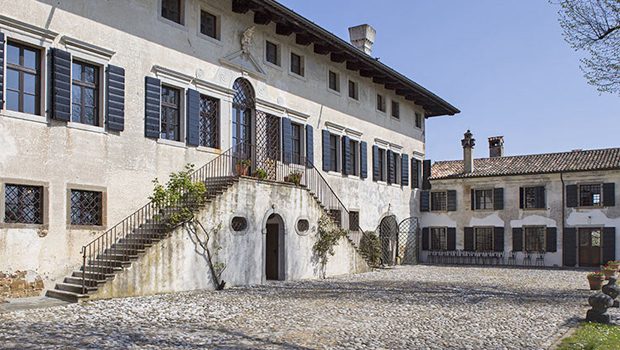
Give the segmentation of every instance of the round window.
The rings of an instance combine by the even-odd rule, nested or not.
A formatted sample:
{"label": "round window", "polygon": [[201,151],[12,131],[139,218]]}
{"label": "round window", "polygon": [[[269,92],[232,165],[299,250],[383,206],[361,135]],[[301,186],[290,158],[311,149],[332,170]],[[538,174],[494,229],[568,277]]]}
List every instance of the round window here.
{"label": "round window", "polygon": [[247,219],[243,217],[237,216],[232,218],[231,225],[233,230],[238,232],[240,231],[244,231],[247,227]]}
{"label": "round window", "polygon": [[302,233],[308,231],[310,225],[308,220],[304,219],[300,219],[297,223],[297,228],[298,232]]}

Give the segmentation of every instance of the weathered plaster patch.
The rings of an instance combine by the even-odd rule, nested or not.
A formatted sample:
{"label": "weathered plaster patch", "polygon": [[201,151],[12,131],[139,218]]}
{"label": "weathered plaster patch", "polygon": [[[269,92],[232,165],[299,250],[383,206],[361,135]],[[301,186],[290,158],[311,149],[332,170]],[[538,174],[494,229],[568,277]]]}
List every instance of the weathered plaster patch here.
{"label": "weathered plaster patch", "polygon": [[510,227],[534,226],[538,226],[557,227],[557,224],[555,220],[545,217],[538,215],[529,215],[520,220],[510,220]]}
{"label": "weathered plaster patch", "polygon": [[451,219],[449,215],[445,213],[432,213],[434,214],[429,214],[422,216],[422,221],[421,219],[422,226],[427,227],[433,226],[442,227],[456,227],[456,220]]}
{"label": "weathered plaster patch", "polygon": [[468,226],[472,227],[477,226],[497,226],[502,227],[504,226],[504,222],[499,216],[496,212],[492,214],[487,216],[483,218],[471,218]]}

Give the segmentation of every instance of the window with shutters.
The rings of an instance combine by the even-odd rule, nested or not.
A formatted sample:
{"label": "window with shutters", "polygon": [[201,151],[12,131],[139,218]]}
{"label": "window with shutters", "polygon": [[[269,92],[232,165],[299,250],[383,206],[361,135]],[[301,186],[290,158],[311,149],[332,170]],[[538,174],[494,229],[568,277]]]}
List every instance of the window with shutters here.
{"label": "window with shutters", "polygon": [[211,13],[201,9],[200,16],[200,33],[214,39],[219,39],[219,29],[218,31],[219,24],[218,17]]}
{"label": "window with shutters", "polygon": [[350,175],[360,176],[360,166],[359,151],[360,149],[359,142],[354,140],[350,140],[349,154],[350,164]]}
{"label": "window with shutters", "polygon": [[493,189],[486,189],[482,190],[474,190],[474,210],[480,210],[493,209]]}
{"label": "window with shutters", "polygon": [[181,90],[170,86],[162,85],[161,90],[161,115],[160,128],[161,126],[160,138],[177,141],[181,141],[180,129],[181,131]]}
{"label": "window with shutters", "polygon": [[546,226],[523,226],[524,243],[525,251],[538,252],[545,251],[546,244],[545,240],[546,236]]}
{"label": "window with shutters", "polygon": [[220,148],[219,141],[219,100],[215,98],[200,94],[200,107],[199,138],[199,142],[200,146],[215,148]]}
{"label": "window with shutters", "polygon": [[43,224],[44,214],[44,188],[41,186],[35,186],[12,184],[5,184],[4,212],[4,223],[40,224]]}
{"label": "window with shutters", "polygon": [[480,252],[493,251],[494,249],[493,243],[494,229],[493,227],[474,227],[474,242],[475,250]]}
{"label": "window with shutters", "polygon": [[41,50],[36,48],[8,41],[6,49],[6,86],[5,105],[6,109],[31,114],[39,115],[41,112]]}
{"label": "window with shutters", "polygon": [[448,250],[447,247],[447,227],[430,227],[430,251],[444,251]]}
{"label": "window with shutters", "polygon": [[300,55],[293,52],[291,52],[290,61],[290,71],[295,74],[303,77],[305,75],[305,71],[304,62],[305,61],[304,57]]}
{"label": "window with shutters", "polygon": [[79,61],[74,60],[72,64],[72,86],[71,88],[72,100],[71,121],[74,122],[96,126],[100,126],[99,107],[99,91],[100,87],[99,80],[99,67]]}
{"label": "window with shutters", "polygon": [[415,114],[415,125],[416,127],[421,129],[422,127],[422,119],[423,121],[422,114],[417,112]]}
{"label": "window with shutters", "polygon": [[358,100],[359,96],[358,86],[357,82],[355,82],[351,80],[349,80],[348,83],[348,94],[349,98],[351,98],[355,100]]}
{"label": "window with shutters", "polygon": [[397,119],[401,118],[400,117],[400,107],[399,102],[393,101],[392,100],[391,107],[391,116]]}
{"label": "window with shutters", "polygon": [[385,149],[378,148],[378,159],[377,161],[378,165],[379,177],[379,181],[386,181],[387,179],[386,153],[387,155],[387,153]]}
{"label": "window with shutters", "polygon": [[328,70],[328,85],[329,89],[336,92],[340,92],[340,75],[337,73],[330,70]]}
{"label": "window with shutters", "polygon": [[161,17],[171,21],[179,24],[183,24],[182,21],[183,0],[161,0]]}
{"label": "window with shutters", "polygon": [[386,103],[385,98],[383,95],[379,94],[377,94],[376,109],[381,112],[386,112]]}
{"label": "window with shutters", "polygon": [[353,232],[357,232],[360,231],[359,222],[359,211],[350,211],[349,214],[349,230]]}
{"label": "window with shutters", "polygon": [[396,153],[393,153],[393,162],[392,166],[394,173],[394,184],[400,184],[401,182],[401,177],[402,175],[401,170],[402,164],[401,159],[401,155]]}
{"label": "window with shutters", "polygon": [[265,50],[265,59],[267,62],[272,64],[276,66],[280,66],[281,65],[280,60],[280,46],[270,41],[266,41]]}
{"label": "window with shutters", "polygon": [[411,175],[412,177],[412,189],[421,187],[420,175],[422,166],[422,162],[418,159],[414,159],[412,163]]}
{"label": "window with shutters", "polygon": [[302,148],[303,142],[303,131],[304,129],[302,125],[294,123],[291,123],[291,128],[292,134],[291,132],[292,146],[292,163],[298,164],[302,164],[302,160],[303,152]]}
{"label": "window with shutters", "polygon": [[546,207],[545,202],[545,186],[537,186],[535,187],[525,187],[521,188],[522,208],[525,209],[538,209]]}
{"label": "window with shutters", "polygon": [[598,206],[602,206],[602,188],[601,184],[587,184],[583,185],[579,185],[579,206],[584,207]]}
{"label": "window with shutters", "polygon": [[447,211],[447,191],[433,191],[435,192],[431,192],[431,196],[430,197],[431,201],[431,205],[430,207],[431,211]]}
{"label": "window with shutters", "polygon": [[103,196],[102,192],[96,191],[88,191],[86,190],[70,189],[70,221],[71,225],[101,226],[103,223]]}
{"label": "window with shutters", "polygon": [[339,158],[340,150],[340,138],[338,135],[330,134],[330,165],[329,170],[337,172],[340,168],[340,156]]}

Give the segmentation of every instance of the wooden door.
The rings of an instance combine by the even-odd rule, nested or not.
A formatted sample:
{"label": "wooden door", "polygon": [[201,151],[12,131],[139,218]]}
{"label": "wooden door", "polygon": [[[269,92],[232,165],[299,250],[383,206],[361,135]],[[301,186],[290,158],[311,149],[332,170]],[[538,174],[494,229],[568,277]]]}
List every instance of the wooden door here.
{"label": "wooden door", "polygon": [[601,246],[602,230],[598,228],[583,228],[579,230],[579,266],[597,266],[601,265]]}
{"label": "wooden door", "polygon": [[279,224],[267,224],[266,227],[267,232],[266,235],[266,261],[265,265],[266,271],[266,280],[278,280],[279,278]]}

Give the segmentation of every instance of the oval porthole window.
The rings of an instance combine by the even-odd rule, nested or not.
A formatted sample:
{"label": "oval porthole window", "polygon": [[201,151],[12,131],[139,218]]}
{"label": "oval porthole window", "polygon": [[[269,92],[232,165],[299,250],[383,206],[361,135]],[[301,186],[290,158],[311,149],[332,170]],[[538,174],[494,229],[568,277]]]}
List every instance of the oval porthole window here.
{"label": "oval porthole window", "polygon": [[308,231],[310,226],[309,221],[305,219],[299,219],[297,223],[297,228],[298,232],[303,233]]}
{"label": "oval porthole window", "polygon": [[237,216],[232,218],[231,225],[232,229],[237,232],[242,231],[244,231],[247,227],[247,219],[243,217]]}

